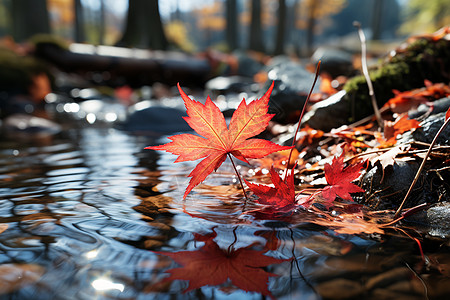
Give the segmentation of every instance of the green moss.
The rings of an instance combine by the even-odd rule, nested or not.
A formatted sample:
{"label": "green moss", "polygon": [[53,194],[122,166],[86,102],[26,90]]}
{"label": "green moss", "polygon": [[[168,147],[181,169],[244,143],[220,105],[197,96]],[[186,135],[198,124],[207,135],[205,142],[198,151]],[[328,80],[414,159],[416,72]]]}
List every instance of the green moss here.
{"label": "green moss", "polygon": [[[448,70],[450,70],[450,41],[444,40],[433,41],[426,38],[420,38],[407,46],[404,50],[399,50],[397,54],[376,69],[370,71],[370,77],[372,81],[377,102],[380,107],[390,99],[393,95],[392,90],[404,91],[422,87],[424,86],[424,81],[429,80],[435,83],[441,82],[448,83],[450,79]],[[345,99],[348,103],[351,113],[350,120],[358,120],[373,113],[373,109],[371,103],[366,82],[364,76],[358,76],[349,80],[344,87],[347,92]]]}
{"label": "green moss", "polygon": [[69,50],[69,45],[67,41],[62,38],[55,35],[47,34],[37,34],[30,38],[29,42],[35,46],[36,47],[40,45],[38,44],[53,44],[60,48],[65,50]]}

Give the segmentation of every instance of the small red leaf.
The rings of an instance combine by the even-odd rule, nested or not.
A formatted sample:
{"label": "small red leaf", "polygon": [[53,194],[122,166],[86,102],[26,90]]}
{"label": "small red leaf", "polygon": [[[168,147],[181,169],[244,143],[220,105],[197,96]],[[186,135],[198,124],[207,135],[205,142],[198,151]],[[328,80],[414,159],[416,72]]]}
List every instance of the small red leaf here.
{"label": "small red leaf", "polygon": [[450,117],[450,106],[446,113],[445,118],[446,122]]}
{"label": "small red leaf", "polygon": [[351,182],[356,179],[360,176],[360,172],[365,162],[354,164],[344,168],[344,152],[338,157],[334,157],[331,165],[326,163],[324,168],[326,181],[330,185],[321,190],[322,195],[325,199],[326,203],[324,204],[327,206],[331,206],[331,204],[336,198],[338,196],[344,200],[353,201],[350,193],[364,192],[364,190]]}
{"label": "small red leaf", "polygon": [[293,170],[288,170],[288,174],[284,180],[278,174],[272,166],[270,172],[272,182],[275,186],[273,187],[265,185],[255,184],[246,181],[246,183],[253,193],[259,197],[258,201],[260,204],[274,206],[277,208],[289,208],[295,206],[295,190],[294,181]]}

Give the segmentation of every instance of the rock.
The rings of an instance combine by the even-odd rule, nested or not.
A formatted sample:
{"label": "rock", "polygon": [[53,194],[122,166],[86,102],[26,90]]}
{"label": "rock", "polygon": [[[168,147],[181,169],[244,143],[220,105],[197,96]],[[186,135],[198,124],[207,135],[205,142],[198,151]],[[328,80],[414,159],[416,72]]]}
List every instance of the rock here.
{"label": "rock", "polygon": [[[263,92],[267,91],[270,85],[274,82],[274,88],[269,101],[269,113],[275,113],[274,121],[284,124],[289,123],[296,123],[298,115],[294,114],[302,109],[308,93],[311,88],[314,79],[314,75],[306,70],[299,64],[287,59],[278,58],[267,69],[268,75],[268,80],[265,86],[261,89]],[[320,85],[320,81],[316,85],[315,91],[317,91]]]}
{"label": "rock", "polygon": [[241,76],[251,78],[259,72],[260,72],[263,67],[264,67],[263,64],[258,61],[246,53],[242,51],[237,50],[232,53],[235,58],[237,61],[238,65],[236,73]]}
{"label": "rock", "polygon": [[61,126],[54,122],[47,119],[25,114],[15,114],[10,116],[5,119],[2,125],[2,129],[9,135],[13,136],[18,134],[24,137],[27,135],[33,136],[34,135],[53,135],[61,131]]}
{"label": "rock", "polygon": [[135,110],[135,111],[130,114],[126,121],[121,124],[118,128],[128,131],[141,134],[165,134],[177,132],[190,131],[193,129],[186,123],[182,117],[187,116],[186,112],[181,110],[182,109],[160,106],[151,106]]}
{"label": "rock", "polygon": [[312,128],[321,130],[327,132],[334,128],[337,128],[344,124],[348,124],[348,117],[349,105],[347,101],[343,100],[346,95],[346,91],[342,90],[326,99],[311,106],[310,110],[304,115],[303,122],[307,124]]}
{"label": "rock", "polygon": [[205,85],[206,93],[212,96],[215,94],[220,94],[235,93],[248,92],[252,90],[252,85],[255,85],[254,81],[250,78],[241,76],[228,76],[230,77],[219,76],[208,81]]}
{"label": "rock", "polygon": [[417,109],[418,110],[410,111],[408,114],[410,119],[413,118],[419,118],[419,117],[424,115],[427,113],[432,114],[436,114],[444,112],[446,112],[450,106],[450,97],[446,97],[435,101],[433,101],[433,106],[431,107],[425,104],[421,104]]}
{"label": "rock", "polygon": [[429,228],[428,233],[431,236],[446,239],[450,237],[450,203],[446,202],[442,203],[439,203],[429,208],[426,212],[426,220],[428,224]]}
{"label": "rock", "polygon": [[316,286],[316,290],[319,295],[325,299],[349,299],[353,298],[360,297],[364,291],[363,286],[358,282],[347,279],[341,278],[336,279],[321,283]]}
{"label": "rock", "polygon": [[[431,115],[420,123],[420,128],[416,129],[413,134],[413,138],[418,141],[429,143],[431,143],[437,133],[443,124],[445,120],[445,112]],[[447,126],[437,139],[436,143],[442,145],[450,145],[450,126]]]}
{"label": "rock", "polygon": [[318,61],[321,61],[321,71],[330,74],[334,78],[341,75],[348,76],[353,75],[354,70],[353,65],[353,58],[352,54],[346,51],[337,48],[325,47],[320,47],[312,54],[311,60],[314,65],[317,65]]}
{"label": "rock", "polygon": [[[373,209],[381,210],[384,209],[397,209],[414,178],[419,165],[416,161],[409,162],[398,160],[391,166],[389,166],[382,170],[382,166],[377,162],[374,167],[368,170],[366,174],[364,174],[361,180],[361,186],[366,192],[366,198],[362,199],[363,204],[367,205]],[[411,207],[426,202],[426,198],[420,197],[417,194],[424,192],[420,189],[411,195],[406,207]]]}

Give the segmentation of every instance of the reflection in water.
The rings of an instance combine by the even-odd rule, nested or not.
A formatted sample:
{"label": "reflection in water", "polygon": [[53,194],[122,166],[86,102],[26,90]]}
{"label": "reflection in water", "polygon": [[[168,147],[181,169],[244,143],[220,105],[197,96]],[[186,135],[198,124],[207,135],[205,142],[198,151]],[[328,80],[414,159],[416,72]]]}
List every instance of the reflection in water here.
{"label": "reflection in water", "polygon": [[[335,233],[325,227],[310,223],[308,213],[300,211],[288,216],[269,218],[255,214],[242,214],[243,202],[230,165],[225,162],[218,173],[214,173],[183,201],[182,196],[188,180],[185,175],[193,168],[191,163],[173,164],[174,157],[169,154],[143,150],[151,141],[109,128],[86,128],[66,130],[44,144],[3,139],[0,145],[0,299],[7,299],[224,299],[261,299],[262,295],[285,299],[422,299],[428,294],[429,299],[438,299],[450,294],[447,263],[450,259],[448,245],[430,241],[422,245],[429,260],[423,264],[416,242],[402,234],[362,236]],[[250,202],[245,210],[256,208],[256,204]]]}

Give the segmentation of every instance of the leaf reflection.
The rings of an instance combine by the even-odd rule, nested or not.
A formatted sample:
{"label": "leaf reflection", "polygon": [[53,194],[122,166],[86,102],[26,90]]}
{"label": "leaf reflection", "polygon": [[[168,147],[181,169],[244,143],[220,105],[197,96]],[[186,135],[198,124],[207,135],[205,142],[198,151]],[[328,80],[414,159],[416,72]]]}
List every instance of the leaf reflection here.
{"label": "leaf reflection", "polygon": [[182,266],[165,271],[171,275],[165,279],[160,283],[176,280],[184,280],[189,281],[189,285],[184,291],[185,293],[192,290],[200,288],[207,285],[212,286],[221,285],[229,280],[236,287],[242,290],[252,292],[257,292],[265,296],[273,297],[268,288],[269,277],[278,275],[265,271],[263,268],[273,264],[279,264],[287,259],[279,259],[263,254],[269,250],[265,247],[261,250],[257,250],[253,249],[256,243],[250,245],[246,247],[235,249],[233,242],[227,249],[223,249],[213,240],[218,234],[215,232],[206,235],[194,234],[195,241],[200,241],[205,243],[202,247],[194,251],[164,252],[154,252],[169,257]]}

